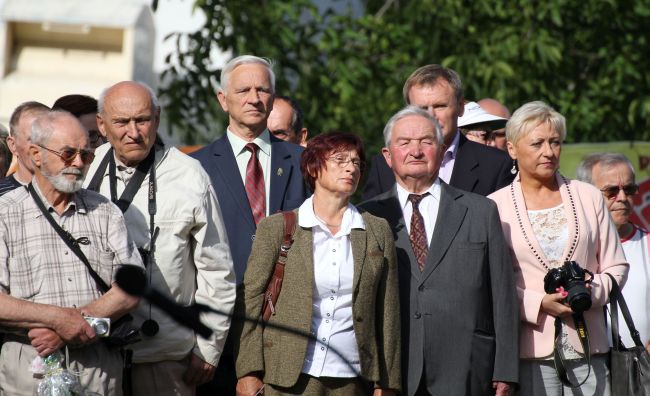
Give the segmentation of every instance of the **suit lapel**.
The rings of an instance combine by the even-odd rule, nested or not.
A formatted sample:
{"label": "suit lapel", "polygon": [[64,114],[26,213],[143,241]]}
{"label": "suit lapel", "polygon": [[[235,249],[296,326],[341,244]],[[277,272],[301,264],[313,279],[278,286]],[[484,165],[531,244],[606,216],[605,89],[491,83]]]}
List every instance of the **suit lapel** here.
{"label": "suit lapel", "polygon": [[290,177],[293,168],[290,160],[291,155],[279,141],[275,138],[271,136],[271,162],[270,187],[269,214],[273,214],[283,209],[281,205],[284,200],[285,194]]}
{"label": "suit lapel", "polygon": [[455,200],[463,194],[461,192],[450,189],[448,185],[443,182],[441,184],[441,193],[439,209],[427,259],[426,267],[422,275],[424,280],[429,277],[442,260],[449,248],[464,220],[467,211],[466,207],[457,203]]}
{"label": "suit lapel", "polygon": [[402,249],[408,255],[408,263],[401,263],[398,265],[409,265],[411,273],[416,279],[420,279],[422,273],[419,268],[417,262],[410,240],[405,223],[402,210],[397,195],[397,191],[395,185],[391,190],[384,194],[385,198],[377,202],[386,207],[383,211],[384,217],[388,222],[393,232],[395,240],[395,246],[397,250]]}
{"label": "suit lapel", "polygon": [[238,206],[240,212],[254,229],[255,225],[245,189],[232,148],[228,141],[226,136],[223,137],[215,142],[213,153],[215,161],[214,171],[218,173],[225,182],[219,188],[227,189],[232,197],[232,201]]}
{"label": "suit lapel", "polygon": [[[363,268],[364,259],[366,254],[367,236],[366,230],[360,229],[352,229],[350,236],[351,241],[354,265],[353,285],[352,290],[356,291],[358,286]],[[368,226],[366,223],[366,227]]]}
{"label": "suit lapel", "polygon": [[[291,248],[294,254],[298,254],[299,260],[304,267],[304,281],[313,284],[314,280],[314,271],[313,248],[313,234],[311,228],[305,228],[297,226],[294,236],[294,242]],[[312,286],[309,289],[310,296],[312,293]]]}
{"label": "suit lapel", "polygon": [[478,178],[474,170],[480,165],[473,154],[472,156],[472,148],[466,137],[461,134],[459,138],[459,145],[452,172],[449,184],[466,191],[473,191],[474,186],[478,183]]}

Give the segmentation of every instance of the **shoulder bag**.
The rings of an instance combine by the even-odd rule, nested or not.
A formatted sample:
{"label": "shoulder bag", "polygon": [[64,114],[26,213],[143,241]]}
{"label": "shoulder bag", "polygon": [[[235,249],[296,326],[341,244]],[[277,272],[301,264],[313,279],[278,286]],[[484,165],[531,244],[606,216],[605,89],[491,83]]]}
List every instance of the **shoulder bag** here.
{"label": "shoulder bag", "polygon": [[[613,346],[610,351],[611,357],[611,367],[612,395],[650,395],[650,356],[640,338],[639,333],[636,329],[624,298],[616,281],[611,274],[607,274],[612,280],[612,288],[610,296],[611,330]],[[629,348],[624,347],[619,335],[618,309],[619,307],[635,345]]]}

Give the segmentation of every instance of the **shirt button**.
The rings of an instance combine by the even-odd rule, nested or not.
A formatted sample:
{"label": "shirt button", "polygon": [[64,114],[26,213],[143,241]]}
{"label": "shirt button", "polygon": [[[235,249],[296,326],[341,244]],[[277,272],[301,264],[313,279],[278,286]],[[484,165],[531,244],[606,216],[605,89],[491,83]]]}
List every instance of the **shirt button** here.
{"label": "shirt button", "polygon": [[336,249],[332,249],[332,252],[336,252]]}
{"label": "shirt button", "polygon": [[68,252],[66,251],[63,253],[66,255],[68,255]]}
{"label": "shirt button", "polygon": [[68,281],[71,282],[72,282],[72,278],[68,278]]}
{"label": "shirt button", "polygon": [[330,300],[334,300],[334,297],[330,297]]}
{"label": "shirt button", "polygon": [[326,323],[329,323],[331,321],[327,320],[326,319]]}
{"label": "shirt button", "polygon": [[326,338],[323,337],[322,340],[324,343],[326,340]]}
{"label": "shirt button", "polygon": [[415,319],[419,319],[421,318],[421,314],[418,312],[419,313],[415,313],[414,316]]}
{"label": "shirt button", "polygon": [[331,316],[330,313],[325,314],[328,316],[326,317],[330,317]]}
{"label": "shirt button", "polygon": [[323,347],[321,347],[321,351],[324,351],[326,349]]}
{"label": "shirt button", "polygon": [[255,234],[251,235],[251,241],[254,241],[255,239]]}
{"label": "shirt button", "polygon": [[336,263],[334,262],[331,264],[334,266],[336,266]]}

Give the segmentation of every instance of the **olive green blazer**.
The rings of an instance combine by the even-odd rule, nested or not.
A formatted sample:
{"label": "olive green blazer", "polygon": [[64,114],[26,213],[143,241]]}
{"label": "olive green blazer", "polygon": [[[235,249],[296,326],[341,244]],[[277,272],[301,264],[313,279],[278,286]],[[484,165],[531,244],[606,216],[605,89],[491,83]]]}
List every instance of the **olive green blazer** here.
{"label": "olive green blazer", "polygon": [[[353,229],[350,234],[354,264],[353,287],[353,325],[358,347],[362,377],[380,388],[399,390],[401,385],[399,300],[396,258],[393,235],[385,220],[366,213],[362,213],[366,229]],[[286,387],[295,386],[303,366],[308,342],[306,338],[291,334],[269,327],[263,331],[262,326],[255,323],[233,320],[232,329],[235,351],[237,377],[257,372],[262,376],[265,383]],[[311,228],[297,226],[292,247],[288,253],[282,289],[276,305],[276,314],[271,316],[269,323],[288,326],[305,333],[311,333],[314,274],[313,251],[313,236]],[[282,213],[278,213],[262,220],[259,224],[242,285],[238,287],[235,314],[259,318],[263,304],[263,294],[274,267],[283,238],[284,224]]]}

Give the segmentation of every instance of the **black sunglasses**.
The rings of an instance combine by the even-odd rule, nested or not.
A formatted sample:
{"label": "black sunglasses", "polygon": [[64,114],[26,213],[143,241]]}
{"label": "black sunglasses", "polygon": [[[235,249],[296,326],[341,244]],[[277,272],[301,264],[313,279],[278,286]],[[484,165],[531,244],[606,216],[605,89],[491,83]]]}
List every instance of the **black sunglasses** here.
{"label": "black sunglasses", "polygon": [[61,151],[57,151],[46,147],[39,144],[38,146],[60,157],[66,165],[70,165],[78,154],[82,161],[86,164],[91,163],[95,157],[95,153],[91,150],[87,150],[83,149],[77,150],[69,148],[64,149]]}
{"label": "black sunglasses", "polygon": [[639,186],[635,184],[630,184],[623,186],[614,186],[601,189],[601,193],[602,192],[606,198],[611,199],[617,196],[622,189],[626,196],[632,196],[636,194],[639,190]]}

